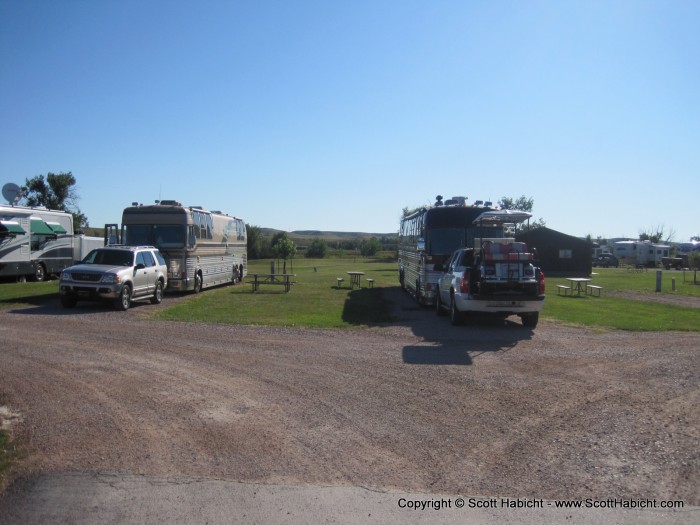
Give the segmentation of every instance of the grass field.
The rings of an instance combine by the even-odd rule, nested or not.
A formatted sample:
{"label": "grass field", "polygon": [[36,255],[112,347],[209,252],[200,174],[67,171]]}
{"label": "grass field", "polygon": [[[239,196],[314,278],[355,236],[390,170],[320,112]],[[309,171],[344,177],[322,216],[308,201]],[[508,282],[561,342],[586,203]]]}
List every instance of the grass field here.
{"label": "grass field", "polygon": [[[542,315],[546,318],[577,324],[637,331],[663,331],[667,330],[700,331],[700,309],[685,307],[657,302],[656,300],[664,297],[700,297],[700,285],[695,285],[689,282],[683,283],[683,273],[675,271],[664,271],[662,279],[662,292],[656,292],[656,271],[652,270],[640,273],[630,272],[625,269],[609,268],[596,270],[591,277],[591,284],[603,287],[601,297],[587,296],[558,296],[556,284],[570,285],[564,278],[547,278],[547,297]],[[621,296],[626,292],[633,292],[634,299]],[[676,292],[671,291],[673,278],[676,278]],[[686,279],[692,279],[692,275],[686,272]]]}
{"label": "grass field", "polygon": [[[303,259],[287,264],[287,272],[295,274],[293,288],[286,294],[283,286],[263,285],[256,293],[252,292],[251,278],[238,285],[207,290],[198,296],[159,312],[157,317],[161,319],[178,320],[184,319],[200,321],[254,325],[299,326],[326,328],[356,327],[389,322],[389,306],[383,298],[382,287],[398,285],[397,266],[394,261],[386,259],[368,259],[348,257],[317,260]],[[248,274],[270,272],[270,261],[250,261]],[[361,289],[351,290],[347,271],[364,271]],[[368,288],[367,278],[374,279],[374,288]],[[338,276],[345,279],[340,289],[337,280]]]}
{"label": "grass field", "polygon": [[[390,315],[391,307],[382,293],[382,288],[398,286],[397,263],[391,257],[368,259],[357,257],[330,257],[322,260],[300,259],[288,264],[287,272],[296,274],[295,284],[289,294],[280,286],[264,286],[254,294],[249,280],[236,286],[227,286],[206,290],[202,294],[185,296],[185,300],[169,303],[168,295],[155,315],[159,319],[210,322],[233,324],[333,328],[354,328],[392,322]],[[662,297],[700,297],[700,286],[684,282],[684,273],[677,271],[663,271],[662,292],[656,293],[656,271],[630,272],[625,269],[596,269],[591,282],[604,288],[601,297],[557,296],[556,284],[567,284],[564,278],[547,277],[547,297],[541,318],[586,326],[637,331],[700,331],[700,309],[663,304],[653,300]],[[39,304],[58,295],[57,280],[43,283],[0,284],[0,309],[26,304]],[[361,289],[350,290],[348,271],[364,271]],[[270,272],[270,261],[250,261],[249,274]],[[375,280],[374,289],[367,288],[367,277]],[[337,277],[345,278],[342,289],[337,287]],[[671,291],[671,278],[676,278],[676,292]],[[621,296],[626,292],[635,293],[633,298]],[[686,280],[692,280],[692,274],[685,272]],[[432,315],[427,308],[426,315]]]}

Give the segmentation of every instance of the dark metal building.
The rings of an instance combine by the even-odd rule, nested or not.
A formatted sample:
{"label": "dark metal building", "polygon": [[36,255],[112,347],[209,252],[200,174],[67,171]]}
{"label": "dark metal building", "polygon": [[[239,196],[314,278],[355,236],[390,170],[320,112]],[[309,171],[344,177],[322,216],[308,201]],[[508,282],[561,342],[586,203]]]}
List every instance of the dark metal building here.
{"label": "dark metal building", "polygon": [[592,271],[592,243],[588,240],[583,239],[565,234],[548,228],[542,227],[523,232],[516,235],[516,240],[527,244],[530,249],[536,249],[536,262],[542,269],[546,276],[588,277]]}

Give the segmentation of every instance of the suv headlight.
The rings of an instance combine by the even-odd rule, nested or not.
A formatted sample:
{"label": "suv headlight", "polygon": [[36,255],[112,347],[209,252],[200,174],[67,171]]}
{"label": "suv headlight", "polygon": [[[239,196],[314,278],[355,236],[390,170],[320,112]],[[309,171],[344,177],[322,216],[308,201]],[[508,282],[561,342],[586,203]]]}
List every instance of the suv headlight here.
{"label": "suv headlight", "polygon": [[72,281],[72,275],[69,273],[64,271],[61,273],[60,280],[60,281],[68,282],[66,281]]}
{"label": "suv headlight", "polygon": [[121,280],[119,276],[115,274],[106,274],[101,278],[100,282],[106,284],[117,284],[121,282]]}

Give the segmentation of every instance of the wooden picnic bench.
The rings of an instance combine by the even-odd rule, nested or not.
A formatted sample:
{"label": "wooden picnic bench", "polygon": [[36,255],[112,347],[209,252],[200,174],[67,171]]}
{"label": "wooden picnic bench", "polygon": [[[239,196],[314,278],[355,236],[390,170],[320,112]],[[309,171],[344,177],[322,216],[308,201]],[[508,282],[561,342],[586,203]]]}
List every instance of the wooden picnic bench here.
{"label": "wooden picnic bench", "polygon": [[251,283],[253,287],[253,292],[256,292],[261,285],[265,284],[285,286],[285,293],[290,291],[292,285],[297,283],[291,280],[291,278],[296,276],[296,274],[253,274],[253,280]]}
{"label": "wooden picnic bench", "polygon": [[562,290],[563,291],[565,296],[570,293],[572,293],[572,289],[570,286],[562,285],[557,285],[558,291],[558,295],[561,295]]}
{"label": "wooden picnic bench", "polygon": [[586,292],[587,294],[600,296],[601,292],[603,288],[604,287],[600,286],[588,284],[586,288]]}

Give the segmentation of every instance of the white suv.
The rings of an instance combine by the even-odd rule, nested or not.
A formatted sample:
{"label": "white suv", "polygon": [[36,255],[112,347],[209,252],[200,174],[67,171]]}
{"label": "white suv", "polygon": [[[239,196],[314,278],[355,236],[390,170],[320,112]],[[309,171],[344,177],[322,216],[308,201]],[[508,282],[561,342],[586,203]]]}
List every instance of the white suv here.
{"label": "white suv", "polygon": [[59,291],[62,305],[67,308],[73,308],[80,299],[104,299],[111,300],[117,310],[126,310],[130,307],[132,300],[143,299],[150,299],[151,303],[158,304],[162,301],[163,292],[167,285],[167,268],[165,260],[157,248],[150,246],[132,246],[110,245],[90,252],[81,263],[64,269],[61,274]]}

